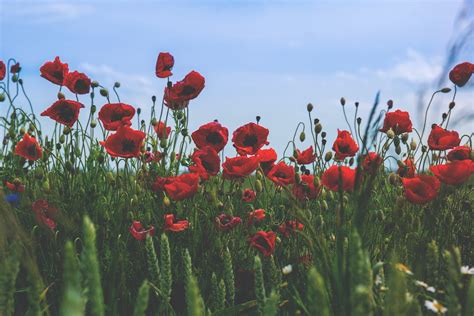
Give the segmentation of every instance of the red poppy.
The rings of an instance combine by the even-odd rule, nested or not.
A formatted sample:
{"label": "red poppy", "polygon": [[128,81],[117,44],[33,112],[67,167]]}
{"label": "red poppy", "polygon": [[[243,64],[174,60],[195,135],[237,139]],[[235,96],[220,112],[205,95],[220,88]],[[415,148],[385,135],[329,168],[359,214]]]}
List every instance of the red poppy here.
{"label": "red poppy", "polygon": [[447,159],[451,161],[471,159],[471,153],[472,151],[470,147],[466,146],[460,146],[453,148],[447,155]]}
{"label": "red poppy", "polygon": [[41,116],[47,116],[56,121],[69,127],[72,127],[78,119],[80,109],[84,108],[84,104],[71,100],[60,99],[54,103],[47,109],[41,113]]}
{"label": "red poppy", "polygon": [[299,230],[300,231],[302,231],[304,227],[304,225],[303,224],[293,220],[289,220],[279,226],[278,231],[286,237],[290,237],[290,234],[294,233]]}
{"label": "red poppy", "polygon": [[242,194],[242,201],[249,203],[255,200],[256,196],[256,192],[250,189],[245,189]]}
{"label": "red poppy", "polygon": [[303,151],[299,151],[301,150],[297,149],[297,158],[296,160],[298,164],[303,165],[310,164],[314,162],[316,158],[316,156],[314,153],[314,151],[313,146],[310,146],[310,147]]}
{"label": "red poppy", "polygon": [[289,166],[284,162],[282,161],[277,164],[273,166],[273,167],[266,176],[273,182],[277,185],[281,186],[285,186],[294,183],[295,179],[295,170],[293,166]]}
{"label": "red poppy", "polygon": [[154,152],[146,151],[143,155],[142,159],[145,163],[158,162],[161,160],[162,156],[163,155],[159,152],[158,151]]}
{"label": "red poppy", "polygon": [[400,177],[407,178],[413,178],[415,175],[416,169],[415,164],[411,158],[407,158],[404,162],[404,166],[399,167],[397,171],[397,173]]}
{"label": "red poppy", "polygon": [[442,182],[446,184],[456,185],[465,183],[470,177],[474,171],[474,163],[470,160],[457,160],[449,163],[440,165],[430,166],[430,171]]}
{"label": "red poppy", "polygon": [[206,124],[199,127],[199,129],[193,132],[191,136],[194,142],[199,149],[204,148],[208,146],[212,147],[216,152],[220,152],[224,148],[227,143],[228,139],[228,129],[215,121]]}
{"label": "red poppy", "polygon": [[454,131],[449,131],[435,124],[434,124],[428,138],[428,144],[431,150],[445,150],[450,149],[459,145],[460,144],[460,140],[458,132]]}
{"label": "red poppy", "polygon": [[16,147],[15,148],[15,154],[20,156],[28,160],[35,161],[40,158],[42,157],[42,150],[40,146],[35,137],[31,136],[27,133],[25,133],[23,139],[17,143]]}
{"label": "red poppy", "polygon": [[241,219],[240,217],[235,217],[231,215],[223,214],[221,214],[215,218],[215,223],[218,230],[223,231],[228,231],[234,228],[243,221]]}
{"label": "red poppy", "polygon": [[8,189],[15,192],[19,192],[20,193],[25,191],[25,185],[22,184],[19,180],[20,179],[15,179],[13,182],[5,181],[5,184]]}
{"label": "red poppy", "polygon": [[189,72],[182,81],[177,82],[170,87],[166,87],[164,94],[165,105],[174,110],[179,109],[183,109],[188,105],[189,101],[197,97],[203,89],[205,85],[205,79],[202,75],[195,71]]}
{"label": "red poppy", "polygon": [[86,94],[90,92],[91,85],[91,81],[89,77],[88,77],[83,73],[77,72],[79,71],[75,71],[69,73],[65,76],[63,84],[73,93],[78,94]]}
{"label": "red poppy", "polygon": [[4,79],[6,74],[6,66],[4,62],[0,60],[0,81]]}
{"label": "red poppy", "polygon": [[21,69],[20,63],[18,62],[17,62],[10,67],[10,72],[13,74],[19,73]]}
{"label": "red poppy", "polygon": [[117,132],[107,137],[106,141],[101,141],[100,143],[112,157],[120,157],[127,158],[138,157],[140,154],[140,149],[145,138],[145,133],[141,131],[132,129],[128,126],[122,126],[118,128]]}
{"label": "red poppy", "polygon": [[196,173],[204,180],[208,180],[209,176],[213,176],[217,175],[220,170],[220,160],[219,156],[215,150],[211,147],[207,147],[203,149],[195,150],[191,158],[194,165],[189,166],[190,172]]}
{"label": "red poppy", "polygon": [[[333,165],[324,172],[321,179],[321,183],[328,189],[334,191],[339,191],[339,188],[343,191],[353,192],[355,181],[355,170],[345,166],[339,166]],[[339,184],[341,181],[341,189]]]}
{"label": "red poppy", "polygon": [[189,224],[188,220],[184,220],[176,221],[175,219],[175,215],[173,214],[167,214],[164,216],[165,220],[164,231],[168,231],[177,232],[183,231],[189,228]]}
{"label": "red poppy", "polygon": [[174,65],[174,58],[170,53],[166,52],[160,52],[157,59],[155,71],[156,76],[160,78],[164,78],[168,77],[172,75],[171,71]]}
{"label": "red poppy", "polygon": [[399,110],[394,111],[386,113],[383,125],[383,128],[378,130],[385,133],[390,129],[397,135],[408,132],[412,132],[412,123],[408,112]]}
{"label": "red poppy", "polygon": [[131,120],[135,113],[135,109],[133,106],[123,103],[110,103],[103,105],[97,116],[104,126],[105,130],[115,131],[119,127],[123,125],[131,125]]}
{"label": "red poppy", "polygon": [[257,153],[260,148],[264,145],[268,144],[267,139],[270,130],[252,122],[238,128],[233,133],[232,141],[237,151],[240,155],[253,155]]}
{"label": "red poppy", "polygon": [[247,176],[256,170],[259,162],[258,157],[254,156],[251,157],[241,156],[239,157],[229,158],[227,157],[225,162],[222,164],[223,170],[223,177],[226,179],[238,179]]}
{"label": "red poppy", "polygon": [[427,175],[417,175],[412,178],[401,178],[404,189],[405,197],[411,202],[415,204],[423,204],[433,200],[436,198],[438,191],[440,187],[440,182],[436,177]]}
{"label": "red poppy", "polygon": [[258,222],[262,221],[265,217],[266,216],[265,211],[264,209],[257,209],[257,210],[250,212],[248,218],[248,225],[252,225],[255,222],[259,223]]}
{"label": "red poppy", "polygon": [[277,155],[276,151],[272,148],[268,148],[270,149],[262,149],[258,150],[257,155],[259,159],[260,165],[265,175],[273,168],[274,164],[277,159]]}
{"label": "red poppy", "polygon": [[321,188],[316,186],[314,182],[314,176],[312,175],[302,175],[301,177],[301,181],[300,183],[296,183],[293,187],[293,193],[296,198],[301,201],[311,200],[316,199],[319,195],[321,191]]}
{"label": "red poppy", "polygon": [[190,198],[196,193],[198,189],[199,179],[199,175],[191,173],[186,173],[188,174],[183,174],[178,176],[171,179],[170,183],[164,184],[164,188],[168,196],[175,201],[179,201],[185,199]]}
{"label": "red poppy", "polygon": [[382,165],[383,161],[382,157],[380,157],[377,153],[373,152],[369,152],[364,158],[362,162],[362,166],[363,170],[371,174],[375,174],[378,170],[378,168]]}
{"label": "red poppy", "polygon": [[276,234],[272,231],[267,232],[263,231],[258,231],[255,235],[250,238],[249,239],[250,246],[258,250],[265,256],[269,256],[273,254],[275,247]]}
{"label": "red poppy", "polygon": [[163,191],[165,190],[165,186],[166,184],[170,184],[172,182],[174,177],[157,177],[152,185],[152,190],[156,192]]}
{"label": "red poppy", "polygon": [[344,130],[342,131],[338,130],[338,136],[334,143],[332,148],[335,152],[335,158],[338,160],[342,160],[348,157],[352,157],[355,155],[359,148],[357,144],[351,136],[350,132]]}
{"label": "red poppy", "polygon": [[54,61],[49,61],[41,66],[40,71],[42,77],[51,82],[58,85],[62,86],[65,78],[69,71],[67,63],[62,63],[57,55]]}
{"label": "red poppy", "polygon": [[53,230],[55,229],[57,225],[55,221],[54,222],[54,217],[57,213],[57,209],[49,205],[48,201],[44,200],[45,199],[41,199],[36,201],[32,203],[32,208],[36,216],[36,219],[38,223],[46,225],[48,227]]}
{"label": "red poppy", "polygon": [[474,72],[474,64],[473,64],[469,62],[464,62],[457,65],[450,71],[449,75],[449,79],[456,85],[460,87],[464,86],[469,80],[471,76]]}
{"label": "red poppy", "polygon": [[162,121],[158,122],[154,125],[154,129],[159,139],[165,139],[169,137],[171,131],[171,127],[167,127],[164,122],[160,122]]}
{"label": "red poppy", "polygon": [[130,225],[129,230],[132,236],[137,240],[145,240],[147,235],[153,236],[155,233],[155,228],[152,224],[149,229],[144,229],[140,221],[133,221],[131,227]]}

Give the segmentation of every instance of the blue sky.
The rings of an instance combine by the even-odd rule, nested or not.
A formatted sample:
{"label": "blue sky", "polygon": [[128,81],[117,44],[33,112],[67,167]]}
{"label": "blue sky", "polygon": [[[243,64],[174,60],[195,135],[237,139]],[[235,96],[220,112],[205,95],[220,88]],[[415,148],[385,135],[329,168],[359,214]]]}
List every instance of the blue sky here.
{"label": "blue sky", "polygon": [[[175,56],[174,81],[179,80],[191,70],[197,70],[206,77],[206,87],[200,96],[190,104],[191,129],[217,118],[232,131],[239,126],[253,120],[257,114],[262,116],[261,124],[270,129],[270,143],[281,153],[299,121],[307,119],[306,104],[311,101],[315,107],[314,116],[320,118],[329,135],[335,136],[337,128],[346,128],[338,100],[343,96],[351,103],[360,101],[362,116],[369,109],[377,91],[381,90],[382,100],[394,99],[395,107],[411,111],[416,122],[417,93],[426,87],[431,92],[440,87],[435,84],[444,64],[449,41],[461,26],[455,20],[463,6],[470,7],[470,19],[472,23],[473,0],[396,1],[224,1],[21,1],[0,0],[0,59],[13,57],[21,62],[26,87],[37,111],[41,111],[54,101],[57,89],[39,76],[39,66],[58,55],[69,64],[70,69],[87,73],[90,77],[110,87],[116,80],[121,82],[120,94],[122,101],[142,108],[145,115],[149,113],[151,95],[161,96],[165,82],[153,76],[156,58],[159,51],[169,51]],[[473,91],[472,86],[459,91],[458,103],[460,110],[472,109]],[[433,121],[447,106],[448,98],[444,96],[433,110]],[[467,60],[474,61],[471,36],[470,49],[466,49],[454,62]],[[458,127],[463,131],[473,132],[469,123]]]}

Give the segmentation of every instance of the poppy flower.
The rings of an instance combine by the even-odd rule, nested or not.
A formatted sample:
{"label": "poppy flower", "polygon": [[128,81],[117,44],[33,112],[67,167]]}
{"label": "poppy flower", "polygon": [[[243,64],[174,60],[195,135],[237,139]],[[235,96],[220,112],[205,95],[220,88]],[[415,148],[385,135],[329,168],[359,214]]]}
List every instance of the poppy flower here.
{"label": "poppy flower", "polygon": [[415,204],[423,204],[431,201],[435,199],[438,193],[440,186],[440,182],[436,177],[427,175],[417,175],[412,178],[401,178],[402,183],[404,188],[405,197],[411,202]]}
{"label": "poppy flower", "polygon": [[205,85],[205,78],[199,73],[195,71],[189,72],[182,81],[177,82],[170,87],[165,87],[164,97],[165,105],[174,110],[181,109],[185,108],[188,105],[189,101],[197,97],[203,89]]}
{"label": "poppy flower", "polygon": [[141,131],[132,129],[128,126],[122,126],[118,128],[117,132],[107,137],[106,141],[101,141],[100,143],[112,157],[120,157],[127,158],[138,157],[140,154],[140,149],[145,138],[145,133]]}
{"label": "poppy flower", "polygon": [[369,152],[368,154],[364,156],[362,163],[362,166],[363,170],[373,175],[377,172],[379,167],[382,165],[383,161],[382,157],[380,157],[377,153],[373,152]]}
{"label": "poppy flower", "polygon": [[410,119],[409,112],[398,110],[391,112],[387,112],[384,119],[383,126],[379,131],[386,133],[390,128],[397,136],[403,133],[407,133],[412,132],[412,123]]}
{"label": "poppy flower", "polygon": [[16,147],[15,148],[15,154],[20,156],[26,159],[31,161],[35,161],[40,158],[42,157],[42,150],[40,146],[35,137],[31,136],[27,133],[25,133],[23,139],[17,143]]}
{"label": "poppy flower", "polygon": [[314,153],[314,151],[313,146],[310,146],[310,147],[303,151],[299,151],[301,150],[297,149],[297,156],[296,160],[298,164],[303,165],[310,164],[314,162],[316,158],[316,156]]}
{"label": "poppy flower", "polygon": [[226,179],[237,179],[242,178],[249,175],[257,169],[259,161],[257,156],[248,157],[244,156],[229,158],[227,157],[225,162],[222,164],[223,170],[223,177]]}
{"label": "poppy flower", "polygon": [[79,71],[75,71],[69,73],[65,76],[63,84],[73,93],[78,94],[86,94],[90,92],[91,85],[91,81],[89,77],[88,77],[83,73],[77,72]]}
{"label": "poppy flower", "polygon": [[59,123],[63,124],[69,127],[72,127],[78,119],[80,109],[85,107],[83,104],[75,101],[70,100],[60,99],[52,104],[50,107],[41,113],[41,116],[47,116]]}
{"label": "poppy flower", "polygon": [[[322,185],[326,187],[327,189],[338,192],[339,188],[343,191],[353,192],[355,181],[355,170],[345,166],[339,166],[333,165],[324,172],[322,176],[321,181]],[[340,185],[340,181],[341,183],[341,188]]]}
{"label": "poppy flower", "polygon": [[295,170],[293,166],[289,166],[284,162],[282,161],[277,164],[272,167],[272,168],[266,176],[273,182],[277,185],[281,186],[285,186],[294,183],[295,179]]}
{"label": "poppy flower", "polygon": [[294,233],[299,230],[300,231],[302,231],[304,227],[304,225],[303,224],[298,222],[298,221],[293,220],[289,220],[279,226],[278,231],[284,236],[288,238],[293,233]]}
{"label": "poppy flower", "polygon": [[145,163],[158,162],[161,160],[162,156],[163,155],[159,152],[158,151],[154,152],[146,151],[143,155],[142,159]]}
{"label": "poppy flower", "polygon": [[470,160],[456,160],[446,164],[430,166],[430,171],[442,182],[446,184],[455,185],[462,184],[469,180],[470,177],[474,171],[474,163]]}
{"label": "poppy flower", "polygon": [[435,124],[434,124],[428,138],[428,144],[430,149],[435,150],[445,150],[450,149],[459,145],[460,144],[460,140],[458,132],[454,131],[449,131]]}
{"label": "poppy flower", "polygon": [[32,208],[36,216],[36,219],[38,223],[46,225],[48,227],[53,230],[55,229],[57,225],[55,221],[54,222],[54,217],[57,213],[57,209],[49,205],[48,201],[43,199],[41,199],[32,203]]}
{"label": "poppy flower", "polygon": [[474,72],[474,64],[473,64],[469,62],[464,62],[457,65],[451,70],[449,74],[449,78],[453,83],[459,87],[461,87],[465,85],[469,80],[471,76]]}
{"label": "poppy flower", "polygon": [[470,147],[466,146],[458,146],[449,151],[447,155],[447,159],[451,161],[471,159],[471,153],[472,151]]}
{"label": "poppy flower", "polygon": [[105,130],[113,131],[117,130],[119,126],[126,125],[131,125],[131,121],[135,113],[135,109],[133,106],[123,103],[110,103],[103,105],[97,116],[104,126]]}
{"label": "poppy flower", "polygon": [[277,159],[277,155],[276,151],[272,148],[267,148],[269,149],[262,149],[258,150],[257,154],[256,154],[259,159],[260,165],[265,175],[273,168],[274,164]]}
{"label": "poppy flower", "polygon": [[335,158],[338,160],[342,160],[348,157],[352,157],[355,155],[359,148],[357,144],[351,136],[350,132],[344,130],[342,131],[338,130],[338,136],[335,141],[332,148],[335,152]]}
{"label": "poppy flower", "polygon": [[17,192],[21,193],[25,191],[25,185],[22,184],[19,179],[15,179],[13,182],[5,181],[5,186],[11,191]]}
{"label": "poppy flower", "polygon": [[6,66],[4,62],[0,60],[0,81],[4,79],[6,74]]}
{"label": "poppy flower", "polygon": [[293,194],[298,200],[303,201],[316,199],[319,195],[321,191],[321,188],[315,185],[314,180],[314,176],[312,175],[302,175],[301,178],[301,182],[299,183],[295,183],[293,187]]}
{"label": "poppy flower", "polygon": [[173,181],[173,177],[157,177],[152,185],[152,190],[156,192],[162,191],[166,190],[165,189],[164,185],[169,184]]}
{"label": "poppy flower", "polygon": [[264,145],[268,144],[267,139],[270,130],[252,122],[238,128],[233,133],[232,141],[237,151],[240,155],[253,155],[257,153],[260,148]]}
{"label": "poppy flower", "polygon": [[144,229],[140,221],[133,221],[131,227],[130,225],[129,230],[132,236],[137,240],[145,240],[147,235],[153,236],[155,233],[155,228],[152,224],[149,229]]}
{"label": "poppy flower", "polygon": [[183,231],[189,228],[189,224],[188,220],[184,220],[176,221],[175,219],[175,215],[173,214],[167,214],[163,217],[165,218],[164,231],[168,231],[177,232]]}
{"label": "poppy flower", "polygon": [[256,196],[256,192],[250,189],[245,189],[242,194],[242,201],[249,203],[255,200]]}
{"label": "poppy flower", "polygon": [[156,76],[160,78],[164,78],[168,77],[172,75],[171,71],[174,65],[174,58],[170,53],[166,52],[160,52],[157,59],[155,71]]}
{"label": "poppy flower", "polygon": [[228,141],[228,129],[215,121],[206,124],[199,127],[199,129],[193,132],[191,136],[197,148],[202,149],[209,146],[213,148],[216,152],[220,152],[224,148]]}
{"label": "poppy flower", "polygon": [[188,174],[183,174],[178,176],[171,179],[170,183],[164,184],[164,188],[168,196],[175,201],[179,201],[185,199],[190,198],[196,193],[198,189],[199,179],[199,175],[191,173],[186,173]]}
{"label": "poppy flower", "polygon": [[164,122],[160,122],[162,121],[158,122],[154,125],[154,129],[159,139],[165,139],[169,137],[171,131],[171,127],[167,127]]}
{"label": "poppy flower", "polygon": [[19,73],[21,71],[21,67],[19,62],[17,62],[10,67],[10,72],[13,74]]}
{"label": "poppy flower", "polygon": [[211,147],[207,147],[203,149],[195,150],[191,158],[194,165],[189,166],[190,172],[196,173],[204,180],[208,180],[209,176],[213,176],[217,175],[220,170],[220,160],[219,156],[215,150]]}
{"label": "poppy flower", "polygon": [[247,223],[249,226],[253,224],[254,222],[258,222],[262,221],[265,217],[266,216],[265,211],[264,209],[257,209],[257,210],[249,212],[248,221],[248,223]]}
{"label": "poppy flower", "polygon": [[265,256],[269,256],[273,254],[275,247],[276,234],[272,231],[267,232],[263,231],[258,231],[255,235],[250,238],[249,239],[250,246],[258,250]]}
{"label": "poppy flower", "polygon": [[65,78],[69,71],[67,63],[62,63],[57,55],[54,61],[49,61],[41,66],[40,71],[40,75],[47,80],[55,84],[62,86]]}
{"label": "poppy flower", "polygon": [[241,219],[240,217],[235,217],[231,215],[223,214],[221,214],[215,218],[215,224],[218,230],[223,231],[228,231],[234,228],[243,221]]}
{"label": "poppy flower", "polygon": [[404,166],[400,166],[397,171],[397,173],[400,177],[407,178],[413,178],[415,175],[416,169],[415,164],[412,159],[413,158],[406,158],[404,162]]}

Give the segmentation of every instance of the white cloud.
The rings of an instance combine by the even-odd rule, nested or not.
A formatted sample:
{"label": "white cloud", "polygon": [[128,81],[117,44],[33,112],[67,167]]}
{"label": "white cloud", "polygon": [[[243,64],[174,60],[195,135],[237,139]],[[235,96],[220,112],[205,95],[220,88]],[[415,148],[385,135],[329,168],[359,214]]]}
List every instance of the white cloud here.
{"label": "white cloud", "polygon": [[17,19],[26,19],[30,22],[43,23],[48,23],[66,20],[74,20],[78,18],[91,13],[94,11],[94,7],[89,4],[73,2],[71,1],[6,1],[3,5],[3,10],[9,13],[3,15],[4,18]]}

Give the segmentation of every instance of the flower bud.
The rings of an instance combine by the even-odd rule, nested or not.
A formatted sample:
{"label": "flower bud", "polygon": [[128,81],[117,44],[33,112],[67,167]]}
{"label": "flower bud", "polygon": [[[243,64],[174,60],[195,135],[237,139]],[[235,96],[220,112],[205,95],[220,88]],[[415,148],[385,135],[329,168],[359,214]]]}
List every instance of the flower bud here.
{"label": "flower bud", "polygon": [[408,133],[403,133],[401,136],[401,140],[403,144],[407,144],[406,143],[408,139]]}
{"label": "flower bud", "polygon": [[319,123],[317,123],[314,128],[315,133],[318,134],[322,131],[322,125]]}
{"label": "flower bud", "polygon": [[68,126],[65,126],[63,130],[63,134],[66,135],[70,134],[71,130],[72,129]]}
{"label": "flower bud", "polygon": [[96,120],[92,120],[90,124],[91,129],[92,128],[95,128],[97,125],[97,121]]}
{"label": "flower bud", "polygon": [[387,132],[387,137],[391,139],[392,139],[396,136],[395,135],[394,131],[390,128]]}
{"label": "flower bud", "polygon": [[24,135],[26,132],[25,128],[23,127],[21,127],[19,131],[20,135]]}
{"label": "flower bud", "polygon": [[15,83],[18,81],[18,77],[17,74],[14,74],[12,77],[12,82],[16,82]]}
{"label": "flower bud", "polygon": [[156,96],[154,95],[153,94],[152,98],[151,98],[153,103],[157,102],[156,101]]}
{"label": "flower bud", "polygon": [[301,142],[304,142],[305,138],[305,134],[306,133],[302,132],[301,131],[300,136],[299,138]]}
{"label": "flower bud", "polygon": [[410,143],[410,149],[414,151],[415,149],[416,151],[417,145],[417,144],[415,140],[413,138],[412,141]]}
{"label": "flower bud", "polygon": [[449,109],[452,110],[455,106],[455,102],[453,101],[449,103]]}
{"label": "flower bud", "polygon": [[439,91],[443,93],[448,93],[452,90],[450,88],[446,87],[444,88],[443,88],[440,90]]}
{"label": "flower bud", "polygon": [[391,99],[387,101],[387,105],[388,109],[391,109],[393,106],[393,99],[392,101]]}
{"label": "flower bud", "polygon": [[310,112],[313,110],[313,105],[310,103],[308,103],[307,107],[307,111]]}
{"label": "flower bud", "polygon": [[326,136],[327,135],[326,132],[322,132],[321,135],[322,138],[324,139]]}
{"label": "flower bud", "polygon": [[45,192],[49,192],[50,190],[50,184],[48,180],[46,179],[47,180],[43,182],[42,188]]}
{"label": "flower bud", "polygon": [[256,116],[256,120],[257,124],[260,122],[261,118],[261,116]]}
{"label": "flower bud", "polygon": [[120,86],[120,82],[115,82],[114,85],[115,88],[119,88]]}
{"label": "flower bud", "polygon": [[256,177],[258,180],[262,180],[264,176],[262,172],[259,170],[258,169],[256,173]]}
{"label": "flower bud", "polygon": [[357,124],[360,125],[362,120],[361,116],[360,118],[359,116],[357,119]]}
{"label": "flower bud", "polygon": [[255,182],[256,191],[258,192],[262,192],[263,190],[263,186],[261,181],[257,179]]}
{"label": "flower bud", "polygon": [[109,94],[107,89],[103,88],[101,88],[100,91],[101,96],[106,97],[108,97]]}
{"label": "flower bud", "polygon": [[313,182],[315,186],[316,187],[320,187],[321,183],[320,178],[318,176],[314,176],[314,180]]}
{"label": "flower bud", "polygon": [[166,196],[164,196],[163,200],[163,204],[165,207],[169,207],[171,204],[171,203],[170,199]]}
{"label": "flower bud", "polygon": [[300,184],[301,182],[301,175],[299,173],[295,173],[295,180],[296,184]]}
{"label": "flower bud", "polygon": [[140,115],[141,113],[141,108],[137,108],[137,115]]}
{"label": "flower bud", "polygon": [[421,152],[426,152],[428,149],[426,145],[423,145],[421,149],[423,151]]}
{"label": "flower bud", "polygon": [[188,130],[186,129],[182,129],[181,132],[182,136],[186,137],[188,134]]}
{"label": "flower bud", "polygon": [[183,118],[183,113],[181,112],[177,112],[176,114],[176,118],[179,120]]}
{"label": "flower bud", "polygon": [[60,135],[59,139],[59,143],[62,144],[64,144],[65,140],[65,135],[63,134],[61,135]]}
{"label": "flower bud", "polygon": [[99,86],[99,82],[98,82],[94,80],[94,81],[91,82],[91,87],[96,88]]}
{"label": "flower bud", "polygon": [[58,92],[57,97],[59,100],[64,99],[65,99],[65,95],[61,92]]}
{"label": "flower bud", "polygon": [[346,101],[344,97],[341,97],[340,99],[340,103],[343,107],[345,105]]}
{"label": "flower bud", "polygon": [[447,117],[447,113],[442,113],[442,118],[444,121]]}
{"label": "flower bud", "polygon": [[164,138],[160,140],[160,147],[162,148],[166,148],[167,146],[167,140]]}
{"label": "flower bud", "polygon": [[397,155],[400,155],[401,153],[401,145],[400,147],[399,145],[395,147],[395,151]]}
{"label": "flower bud", "polygon": [[328,162],[332,159],[333,155],[331,151],[330,151],[326,153],[324,157],[324,159],[327,163]]}
{"label": "flower bud", "polygon": [[91,108],[91,110],[90,110],[93,115],[95,113],[97,109],[96,105],[92,105]]}
{"label": "flower bud", "polygon": [[5,100],[5,95],[6,94],[2,93],[0,95],[0,102],[4,102]]}

